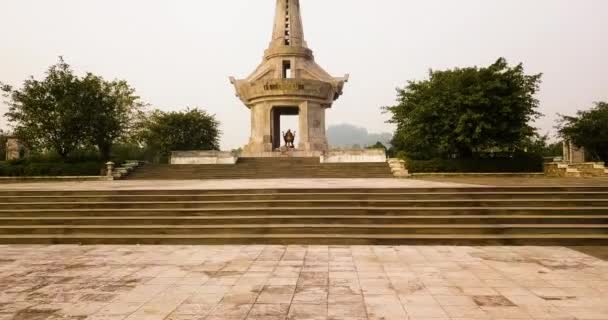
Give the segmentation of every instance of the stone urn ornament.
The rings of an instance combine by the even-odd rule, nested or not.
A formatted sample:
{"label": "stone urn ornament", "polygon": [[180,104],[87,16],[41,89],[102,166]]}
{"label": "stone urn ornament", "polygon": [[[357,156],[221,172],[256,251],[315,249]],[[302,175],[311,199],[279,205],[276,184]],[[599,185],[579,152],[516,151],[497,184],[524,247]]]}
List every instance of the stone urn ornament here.
{"label": "stone urn ornament", "polygon": [[294,149],[295,148],[294,143],[296,135],[296,134],[295,130],[293,133],[290,129],[286,132],[288,133],[283,132],[283,136],[285,143],[286,148],[290,149]]}

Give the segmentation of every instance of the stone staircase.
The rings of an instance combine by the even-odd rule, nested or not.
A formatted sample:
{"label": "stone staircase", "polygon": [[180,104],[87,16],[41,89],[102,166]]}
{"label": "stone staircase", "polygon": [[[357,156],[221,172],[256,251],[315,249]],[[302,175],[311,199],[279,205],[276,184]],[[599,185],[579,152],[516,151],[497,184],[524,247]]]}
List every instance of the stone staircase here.
{"label": "stone staircase", "polygon": [[606,176],[606,174],[608,169],[606,169],[604,163],[588,162],[589,163],[571,164],[570,166],[571,168],[575,168],[576,169],[580,172],[582,176],[587,177],[597,177]]}
{"label": "stone staircase", "polygon": [[319,158],[272,157],[274,158],[240,158],[236,164],[188,165],[159,165],[147,164],[130,174],[126,179],[139,180],[188,180],[211,179],[262,179],[285,178],[389,178],[393,177],[391,169],[387,163],[320,163]]}
{"label": "stone staircase", "polygon": [[27,244],[334,244],[470,244],[582,245],[608,244],[608,187],[502,187],[494,188],[366,189],[240,190],[141,190],[107,191],[0,191],[0,244],[16,243]]}
{"label": "stone staircase", "polygon": [[568,163],[561,163],[555,162],[545,164],[545,175],[553,177],[599,177],[608,176],[608,170],[603,163],[590,162],[584,163],[576,163],[572,164]]}

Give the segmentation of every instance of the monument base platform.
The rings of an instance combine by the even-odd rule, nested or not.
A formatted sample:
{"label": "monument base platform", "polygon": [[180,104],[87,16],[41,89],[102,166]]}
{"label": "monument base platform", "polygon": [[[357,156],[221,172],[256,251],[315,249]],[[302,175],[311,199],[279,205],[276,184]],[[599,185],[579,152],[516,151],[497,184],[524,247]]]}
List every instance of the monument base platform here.
{"label": "monument base platform", "polygon": [[249,152],[243,152],[239,154],[225,151],[176,151],[171,154],[170,164],[175,165],[194,165],[198,164],[203,165],[216,164],[220,165],[232,164],[236,164],[239,158],[318,158],[320,163],[383,163],[387,162],[386,150],[380,149],[342,150],[318,151],[306,151],[295,149],[280,148],[278,151],[253,153]]}

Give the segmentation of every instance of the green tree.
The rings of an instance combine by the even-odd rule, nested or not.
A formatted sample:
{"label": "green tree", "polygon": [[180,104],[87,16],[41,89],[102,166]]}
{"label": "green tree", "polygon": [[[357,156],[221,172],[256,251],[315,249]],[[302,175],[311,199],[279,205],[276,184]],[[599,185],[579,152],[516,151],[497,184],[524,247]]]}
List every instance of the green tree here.
{"label": "green tree", "polygon": [[214,115],[210,115],[205,111],[194,107],[183,112],[165,112],[157,110],[149,114],[142,124],[140,136],[142,141],[149,149],[154,151],[158,157],[164,160],[168,157],[171,151],[210,150],[219,150],[219,138],[221,133],[219,129],[219,124]]}
{"label": "green tree", "polygon": [[86,133],[89,143],[97,147],[103,160],[110,159],[112,147],[116,141],[125,137],[133,131],[135,120],[139,115],[144,105],[135,94],[135,90],[125,81],[106,81],[100,77],[89,73],[80,81],[82,100],[81,104],[88,114]]}
{"label": "green tree", "polygon": [[579,111],[576,116],[561,116],[558,126],[559,132],[564,139],[569,140],[579,146],[584,147],[592,158],[608,162],[608,102],[597,102],[593,108],[587,111]]}
{"label": "green tree", "polygon": [[135,118],[143,105],[135,95],[135,91],[124,81],[107,81],[100,77],[89,73],[84,77],[78,77],[61,57],[59,62],[48,69],[45,79],[40,81],[31,78],[25,81],[21,89],[15,89],[8,85],[2,85],[1,88],[9,106],[8,119],[15,126],[15,134],[33,150],[51,149],[65,159],[76,149],[91,145],[96,146],[103,160],[109,159],[113,143],[126,136],[130,130]]}
{"label": "green tree", "polygon": [[2,161],[6,160],[6,144],[8,139],[8,133],[4,132],[1,128],[0,131],[0,161]]}
{"label": "green tree", "polygon": [[563,155],[563,144],[560,142],[555,142],[553,143],[549,142],[549,138],[547,134],[543,136],[536,134],[535,135],[526,139],[522,144],[523,151],[539,155],[546,157],[555,157]]}
{"label": "green tree", "polygon": [[50,148],[57,152],[61,157],[65,158],[83,142],[85,133],[86,125],[84,110],[81,106],[78,92],[79,84],[78,77],[74,74],[70,66],[61,59],[58,63],[50,67],[47,72],[45,80],[39,81],[32,77],[25,81],[22,88],[18,90],[8,85],[1,84],[1,88],[7,101],[9,109],[6,115],[8,119],[14,126],[14,133],[31,148],[36,149]]}
{"label": "green tree", "polygon": [[387,148],[382,142],[378,141],[373,145],[367,146],[366,149],[384,149],[385,151],[388,150]]}
{"label": "green tree", "polygon": [[522,64],[511,67],[504,58],[500,58],[493,64],[484,68],[472,67],[441,71],[430,71],[428,80],[418,81],[410,81],[404,89],[398,89],[398,105],[385,107],[385,111],[391,114],[389,122],[398,125],[392,143],[396,150],[403,151],[410,157],[425,159],[440,157],[450,157],[469,158],[478,153],[490,151],[513,152],[521,149],[522,143],[535,134],[535,130],[530,124],[531,120],[539,117],[538,109],[538,101],[534,96],[538,90],[542,74],[526,75]]}
{"label": "green tree", "polygon": [[542,154],[544,156],[558,157],[563,156],[563,143],[561,142],[556,142],[548,144],[547,144]]}

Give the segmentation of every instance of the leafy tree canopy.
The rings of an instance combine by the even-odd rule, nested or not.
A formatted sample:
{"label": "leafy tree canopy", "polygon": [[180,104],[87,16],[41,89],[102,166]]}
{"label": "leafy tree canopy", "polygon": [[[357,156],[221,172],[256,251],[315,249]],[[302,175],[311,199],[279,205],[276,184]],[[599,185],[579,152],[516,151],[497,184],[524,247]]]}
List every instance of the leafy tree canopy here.
{"label": "leafy tree canopy", "polygon": [[103,158],[109,158],[111,147],[114,141],[124,136],[128,130],[132,119],[142,105],[131,87],[124,81],[106,81],[102,78],[89,73],[84,77],[78,77],[61,57],[59,62],[49,68],[43,80],[37,80],[32,77],[25,81],[21,89],[16,89],[8,85],[0,85],[10,109],[6,115],[13,126],[16,135],[33,150],[53,150],[65,159],[76,149],[89,145],[97,146]]}
{"label": "leafy tree canopy", "polygon": [[4,132],[1,128],[0,131],[0,161],[4,161],[6,158],[6,146],[8,135],[8,133]]}
{"label": "leafy tree canopy", "polygon": [[560,135],[565,139],[571,141],[576,145],[584,147],[589,154],[595,159],[608,162],[608,102],[597,102],[595,107],[587,111],[579,111],[576,116],[562,116],[558,126]]}
{"label": "leafy tree canopy", "polygon": [[85,116],[79,102],[78,89],[79,85],[78,79],[68,65],[61,59],[58,64],[52,66],[48,69],[46,78],[40,82],[32,77],[24,81],[22,89],[17,90],[8,85],[2,85],[2,90],[9,106],[9,110],[6,115],[9,121],[15,125],[14,133],[31,147],[36,148],[50,147],[64,158],[81,143],[86,124],[83,120]]}
{"label": "leafy tree canopy", "polygon": [[104,160],[109,159],[113,144],[117,141],[123,140],[131,135],[136,121],[141,115],[141,111],[144,105],[135,94],[135,90],[125,81],[106,81],[101,77],[88,73],[81,81],[82,99],[83,97],[82,105],[89,117],[87,120],[88,125],[86,130],[88,142],[97,147],[101,155]]}
{"label": "leafy tree canopy", "polygon": [[535,129],[529,125],[532,120],[540,116],[537,110],[539,102],[534,96],[538,90],[542,74],[526,75],[522,64],[511,67],[504,58],[500,58],[493,64],[484,68],[472,67],[441,71],[430,71],[428,80],[418,81],[410,81],[404,89],[397,89],[398,94],[397,105],[383,108],[392,115],[389,122],[398,126],[392,143],[396,150],[403,151],[410,157],[424,159],[439,157],[451,157],[468,158],[478,153],[491,151],[512,152],[522,149],[522,143],[535,134]]}
{"label": "leafy tree canopy", "polygon": [[388,150],[388,149],[382,142],[378,141],[374,144],[366,147],[366,149],[381,149]]}
{"label": "leafy tree canopy", "polygon": [[153,150],[163,159],[169,156],[171,151],[208,150],[219,150],[219,138],[221,133],[219,129],[219,123],[214,116],[201,109],[195,108],[180,112],[165,112],[157,110],[149,114],[144,121],[141,130],[140,136],[143,142],[148,148]]}

